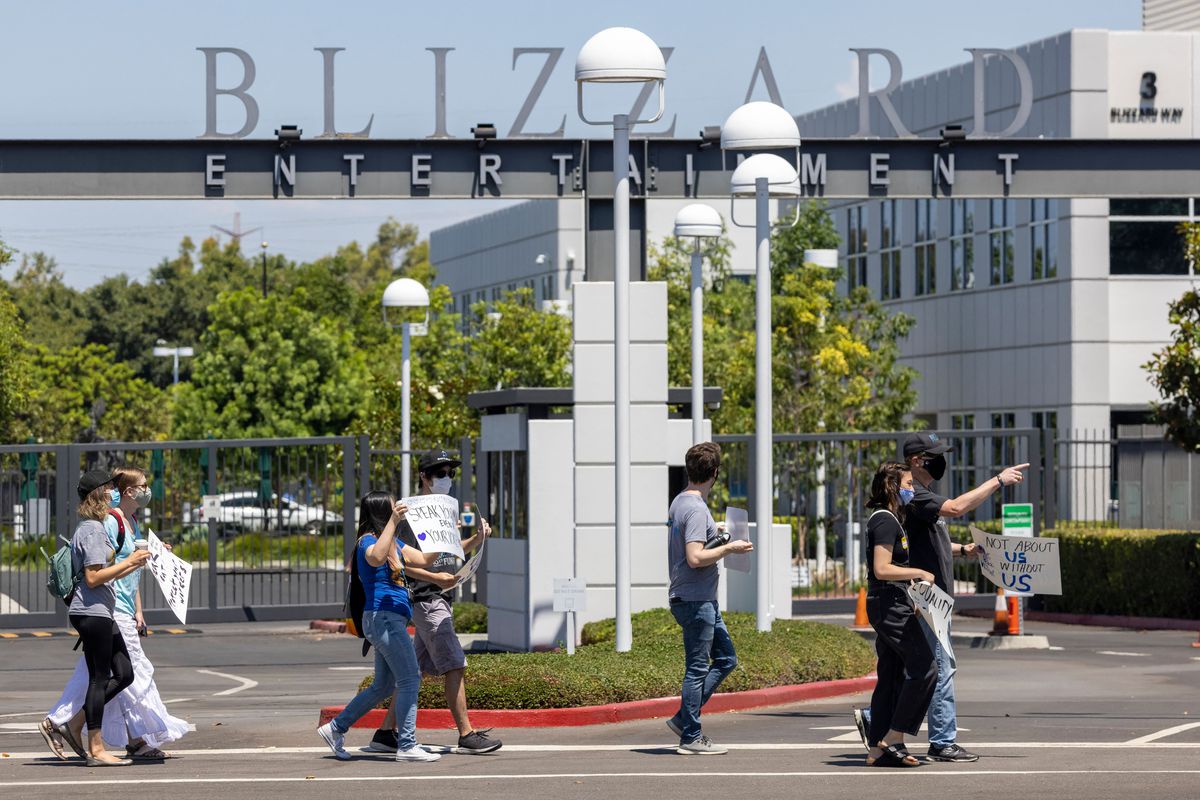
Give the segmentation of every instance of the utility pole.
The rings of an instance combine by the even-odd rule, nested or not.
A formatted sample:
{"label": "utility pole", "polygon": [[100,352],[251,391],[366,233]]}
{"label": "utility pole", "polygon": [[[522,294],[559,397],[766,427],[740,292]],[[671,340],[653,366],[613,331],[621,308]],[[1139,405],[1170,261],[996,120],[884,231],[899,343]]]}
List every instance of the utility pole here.
{"label": "utility pole", "polygon": [[268,246],[268,242],[262,241],[260,246],[261,250],[262,291],[262,295],[264,300],[268,297],[267,276],[266,250]]}
{"label": "utility pole", "polygon": [[241,228],[241,221],[240,212],[234,212],[233,230],[215,225],[209,226],[214,230],[224,233],[230,236],[240,250],[241,238],[254,232],[263,230],[261,226],[248,230],[243,231]]}

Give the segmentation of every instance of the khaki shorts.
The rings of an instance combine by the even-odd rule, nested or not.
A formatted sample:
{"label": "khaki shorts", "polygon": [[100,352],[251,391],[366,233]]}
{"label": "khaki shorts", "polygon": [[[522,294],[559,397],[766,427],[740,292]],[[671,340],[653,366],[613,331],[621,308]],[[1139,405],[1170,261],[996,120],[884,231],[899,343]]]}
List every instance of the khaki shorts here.
{"label": "khaki shorts", "polygon": [[424,675],[442,676],[451,670],[466,668],[466,657],[453,626],[452,607],[444,598],[438,596],[428,601],[418,601],[413,604],[413,623],[416,633],[414,644],[419,668]]}

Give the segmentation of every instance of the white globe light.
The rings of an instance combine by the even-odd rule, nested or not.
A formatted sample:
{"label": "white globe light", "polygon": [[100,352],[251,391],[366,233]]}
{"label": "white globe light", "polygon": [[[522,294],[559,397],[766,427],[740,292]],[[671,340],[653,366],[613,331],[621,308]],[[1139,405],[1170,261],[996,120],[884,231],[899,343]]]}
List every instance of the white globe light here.
{"label": "white globe light", "polygon": [[805,249],[803,256],[803,262],[817,267],[828,269],[838,269],[838,251],[835,249]]}
{"label": "white globe light", "polygon": [[756,154],[744,160],[735,170],[731,179],[731,194],[737,197],[752,197],[756,195],[756,181],[760,178],[767,178],[769,197],[799,197],[801,193],[799,177],[795,168],[782,157],[772,154]]}
{"label": "white globe light", "polygon": [[756,150],[799,147],[801,142],[796,120],[782,107],[769,102],[757,101],[742,105],[730,114],[721,129],[721,148],[729,150]]}
{"label": "white globe light", "polygon": [[401,278],[389,284],[384,291],[382,302],[383,308],[396,307],[427,307],[430,303],[428,291],[420,282],[410,278]]}
{"label": "white globe light", "polygon": [[637,30],[626,27],[613,27],[601,31],[590,38],[581,49],[576,59],[575,78],[576,82],[610,82],[614,83],[633,82],[666,81],[666,66],[660,49],[651,38]]}
{"label": "white globe light", "polygon": [[690,204],[680,209],[676,216],[674,223],[674,236],[679,237],[719,237],[722,232],[722,220],[720,215],[716,210],[705,204]]}

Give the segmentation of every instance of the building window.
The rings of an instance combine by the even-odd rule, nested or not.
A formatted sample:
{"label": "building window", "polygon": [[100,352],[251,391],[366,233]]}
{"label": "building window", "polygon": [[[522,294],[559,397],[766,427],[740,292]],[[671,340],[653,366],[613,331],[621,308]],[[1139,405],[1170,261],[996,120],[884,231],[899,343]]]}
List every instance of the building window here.
{"label": "building window", "polygon": [[859,205],[847,208],[847,268],[848,288],[851,290],[867,284],[867,252],[868,248],[867,225],[867,206]]}
{"label": "building window", "polygon": [[1179,199],[1112,199],[1110,203],[1109,246],[1111,274],[1141,274],[1164,275],[1189,273],[1183,234],[1179,229],[1182,222],[1195,222],[1195,200]]}
{"label": "building window", "polygon": [[896,200],[883,200],[881,204],[881,299],[886,300],[900,299],[901,293],[901,253],[900,248],[902,237],[900,233],[901,227],[900,202]]}
{"label": "building window", "polygon": [[528,511],[527,507],[528,479],[527,453],[523,451],[500,451],[487,453],[488,483],[488,501],[489,521],[494,531],[492,535],[499,538],[528,539]]}
{"label": "building window", "polygon": [[[1006,467],[1018,463],[1016,437],[1010,436],[994,436],[991,442],[992,455],[991,467],[995,472],[999,472]],[[995,430],[1015,429],[1015,414],[1011,412],[991,413],[991,428]],[[998,493],[992,497],[992,516],[998,519],[1001,515],[1002,497],[1003,493]]]}
{"label": "building window", "polygon": [[936,229],[937,201],[932,199],[916,199],[915,277],[914,290],[916,295],[936,294],[936,243],[937,233]]}
{"label": "building window", "polygon": [[1033,412],[1032,418],[1033,422],[1033,427],[1040,430],[1047,430],[1056,431],[1058,427],[1057,422],[1057,411],[1040,411],[1038,412]]}
{"label": "building window", "polygon": [[1013,283],[1014,278],[1014,268],[1013,229],[1015,213],[1014,201],[1010,199],[990,200],[989,239],[991,262],[991,286]]}
{"label": "building window", "polygon": [[1032,280],[1038,280],[1055,278],[1057,274],[1058,226],[1057,221],[1057,201],[1046,199],[1035,199],[1031,201],[1031,250]]}
{"label": "building window", "polygon": [[541,284],[541,298],[542,302],[557,299],[555,289],[555,281],[553,275],[547,275],[542,277]]}
{"label": "building window", "polygon": [[[976,486],[976,438],[970,436],[956,437],[955,457],[951,463],[951,491],[953,496],[960,496]],[[957,431],[972,431],[975,426],[975,414],[956,414],[951,416],[951,429]]]}
{"label": "building window", "polygon": [[969,199],[954,199],[951,205],[951,230],[950,234],[951,270],[951,290],[955,291],[974,288],[973,246],[974,240],[974,201]]}

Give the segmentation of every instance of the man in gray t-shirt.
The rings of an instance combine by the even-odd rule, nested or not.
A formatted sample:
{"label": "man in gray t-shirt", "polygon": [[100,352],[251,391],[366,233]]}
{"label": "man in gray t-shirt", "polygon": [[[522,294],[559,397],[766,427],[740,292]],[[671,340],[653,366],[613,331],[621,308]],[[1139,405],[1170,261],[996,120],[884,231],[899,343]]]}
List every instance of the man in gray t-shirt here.
{"label": "man in gray t-shirt", "polygon": [[706,442],[694,446],[686,453],[685,462],[689,485],[670,505],[668,554],[670,578],[669,596],[671,611],[682,629],[685,654],[685,673],[682,685],[680,710],[666,724],[680,739],[678,754],[714,755],[728,752],[701,734],[700,710],[723,680],[737,665],[736,652],[717,605],[718,561],[731,553],[747,553],[754,549],[750,542],[738,540],[721,544],[717,538],[718,528],[707,507],[707,500],[718,475],[721,451],[717,444]]}

